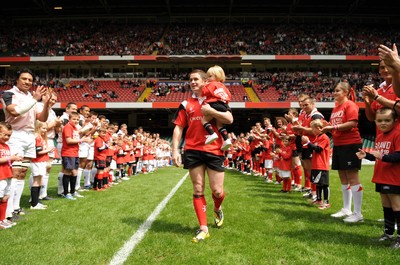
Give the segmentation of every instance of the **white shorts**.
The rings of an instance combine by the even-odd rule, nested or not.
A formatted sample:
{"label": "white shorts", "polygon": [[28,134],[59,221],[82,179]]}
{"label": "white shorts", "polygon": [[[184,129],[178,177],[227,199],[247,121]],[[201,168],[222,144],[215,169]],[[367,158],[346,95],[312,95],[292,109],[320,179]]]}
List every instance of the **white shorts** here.
{"label": "white shorts", "polygon": [[83,143],[79,144],[79,158],[87,158],[89,154],[90,146],[90,145],[86,143]]}
{"label": "white shorts", "polygon": [[117,165],[115,160],[112,160],[110,164],[110,169],[113,170],[117,169]]}
{"label": "white shorts", "polygon": [[46,172],[47,162],[32,162],[30,163],[32,175],[35,176],[45,176],[46,174]]}
{"label": "white shorts", "polygon": [[282,178],[290,178],[291,176],[291,171],[289,170],[279,170],[279,176]]}
{"label": "white shorts", "polygon": [[25,157],[30,158],[36,158],[36,146],[35,136],[33,132],[20,131],[14,130],[8,142],[7,143],[10,149],[11,153],[11,155],[16,155]]}
{"label": "white shorts", "polygon": [[264,168],[268,169],[272,169],[273,167],[273,160],[265,160],[264,163]]}
{"label": "white shorts", "polygon": [[6,179],[0,180],[0,198],[3,198],[5,196],[10,195],[11,182],[12,178],[8,178]]}

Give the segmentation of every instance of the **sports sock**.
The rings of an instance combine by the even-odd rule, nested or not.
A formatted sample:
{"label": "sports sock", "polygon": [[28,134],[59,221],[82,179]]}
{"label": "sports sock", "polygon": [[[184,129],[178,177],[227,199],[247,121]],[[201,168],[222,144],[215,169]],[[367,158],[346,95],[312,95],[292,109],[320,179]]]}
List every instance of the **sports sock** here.
{"label": "sports sock", "polygon": [[226,128],[223,127],[219,129],[219,131],[224,140],[227,140],[228,138],[228,133],[226,129]]}
{"label": "sports sock", "polygon": [[58,194],[61,194],[59,195],[63,194],[64,190],[63,185],[63,175],[65,175],[61,172],[59,172],[58,177]]}
{"label": "sports sock", "polygon": [[7,205],[7,201],[4,202],[0,200],[0,221],[4,220],[5,218],[6,220],[6,213]]}
{"label": "sports sock", "polygon": [[343,184],[341,185],[342,187],[343,205],[343,208],[348,210],[351,211],[352,193],[350,189],[350,186],[346,184],[344,186]]}
{"label": "sports sock", "polygon": [[396,220],[393,209],[389,207],[383,207],[384,219],[384,233],[388,235],[393,235],[394,233]]}
{"label": "sports sock", "polygon": [[78,168],[77,174],[76,178],[77,176],[75,188],[77,190],[79,190],[80,186],[81,179],[83,172],[83,168]]}
{"label": "sports sock", "polygon": [[38,202],[39,192],[39,187],[37,186],[35,187],[31,187],[31,206],[35,207],[38,204],[39,200]]}
{"label": "sports sock", "polygon": [[354,205],[354,212],[361,214],[362,203],[363,193],[363,189],[361,184],[359,184],[350,187],[353,199]]}
{"label": "sports sock", "polygon": [[216,194],[212,194],[212,198],[214,202],[214,208],[215,210],[219,210],[222,203],[225,197],[225,192],[223,192],[221,197],[219,197],[219,198],[214,195]]}
{"label": "sports sock", "polygon": [[66,195],[68,194],[68,192],[70,181],[71,176],[69,175],[63,174],[62,180],[63,188],[63,194]]}
{"label": "sports sock", "polygon": [[73,176],[73,174],[70,178],[70,184],[71,184],[70,186],[71,190],[71,194],[74,194],[76,190],[77,176]]}
{"label": "sports sock", "polygon": [[329,203],[330,191],[330,190],[329,186],[325,185],[321,188],[323,189],[324,201],[325,203]]}
{"label": "sports sock", "polygon": [[23,179],[21,180],[17,180],[16,183],[15,189],[14,206],[14,210],[21,208],[20,206],[20,202],[24,188],[25,184],[25,180]]}
{"label": "sports sock", "polygon": [[84,187],[90,186],[91,179],[90,176],[91,170],[84,169],[83,171],[84,181]]}
{"label": "sports sock", "polygon": [[193,195],[193,203],[197,218],[199,222],[200,226],[207,226],[206,204],[206,201],[204,195]]}
{"label": "sports sock", "polygon": [[210,136],[211,135],[215,133],[215,132],[212,127],[210,123],[206,123],[203,125],[206,130]]}
{"label": "sports sock", "polygon": [[47,197],[47,190],[49,178],[49,174],[46,173],[42,178],[42,183],[41,188],[39,194],[39,198],[43,198]]}

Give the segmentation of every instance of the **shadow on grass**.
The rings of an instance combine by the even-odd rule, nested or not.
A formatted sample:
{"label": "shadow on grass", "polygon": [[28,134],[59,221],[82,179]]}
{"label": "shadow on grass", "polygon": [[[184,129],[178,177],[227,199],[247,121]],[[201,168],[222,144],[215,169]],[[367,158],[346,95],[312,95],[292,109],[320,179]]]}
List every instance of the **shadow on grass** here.
{"label": "shadow on grass", "polygon": [[[193,231],[197,229],[193,226],[187,226],[177,223],[173,223],[167,222],[163,220],[155,220],[152,224],[150,230],[157,232],[161,232],[165,233],[166,232],[171,233],[188,234],[193,233]],[[146,220],[138,218],[132,217],[128,217],[130,218],[123,218],[122,221],[124,223],[137,226],[143,224]]]}

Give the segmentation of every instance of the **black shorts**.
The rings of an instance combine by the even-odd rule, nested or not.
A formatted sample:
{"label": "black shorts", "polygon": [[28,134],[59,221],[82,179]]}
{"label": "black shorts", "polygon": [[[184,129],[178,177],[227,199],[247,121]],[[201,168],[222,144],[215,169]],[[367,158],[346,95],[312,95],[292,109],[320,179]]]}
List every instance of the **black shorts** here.
{"label": "black shorts", "polygon": [[79,157],[62,157],[62,165],[64,169],[70,170],[74,170],[79,168]]}
{"label": "black shorts", "polygon": [[320,185],[329,186],[329,171],[327,170],[311,170],[311,182],[314,184]]}
{"label": "black shorts", "polygon": [[302,148],[301,151],[302,149],[301,154],[301,159],[311,159],[312,155],[312,151],[311,149],[307,147],[308,148]]}
{"label": "black shorts", "polygon": [[231,111],[231,110],[228,104],[224,103],[220,101],[216,101],[218,102],[212,102],[208,103],[211,107],[218,111],[225,112],[229,111],[230,113]]}
{"label": "black shorts", "polygon": [[361,161],[356,155],[360,148],[362,148],[362,144],[349,144],[351,145],[335,146],[333,147],[332,164],[332,169],[335,170],[353,170],[355,169],[360,170],[361,168]]}
{"label": "black shorts", "polygon": [[223,172],[225,171],[224,162],[224,156],[219,156],[206,152],[195,150],[186,150],[183,155],[183,164],[185,169],[188,169],[196,167],[204,164],[205,165],[209,168],[216,171]]}
{"label": "black shorts", "polygon": [[95,160],[95,165],[96,169],[102,170],[107,167],[106,164],[106,160]]}
{"label": "black shorts", "polygon": [[377,183],[376,182],[375,191],[384,194],[400,194],[400,186],[391,185],[387,184],[383,184]]}

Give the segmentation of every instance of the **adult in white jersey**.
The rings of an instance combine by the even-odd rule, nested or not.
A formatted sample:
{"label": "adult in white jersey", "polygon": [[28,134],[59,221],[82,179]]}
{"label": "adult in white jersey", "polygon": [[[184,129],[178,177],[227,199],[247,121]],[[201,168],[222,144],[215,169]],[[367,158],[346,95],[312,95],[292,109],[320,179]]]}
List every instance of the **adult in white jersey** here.
{"label": "adult in white jersey", "polygon": [[[20,206],[20,201],[25,183],[25,177],[27,170],[30,165],[30,159],[36,157],[35,137],[34,132],[35,124],[35,120],[39,120],[43,122],[47,121],[49,110],[49,96],[48,89],[43,86],[37,86],[33,93],[29,92],[33,85],[33,74],[31,70],[25,68],[17,72],[15,85],[11,89],[4,91],[1,99],[5,116],[5,120],[13,127],[13,133],[7,143],[11,151],[11,155],[15,155],[23,157],[22,161],[14,162],[12,166],[13,176],[10,195],[6,215],[10,219],[12,215],[23,214],[23,211]],[[44,105],[41,109],[36,102],[42,100]]]}

